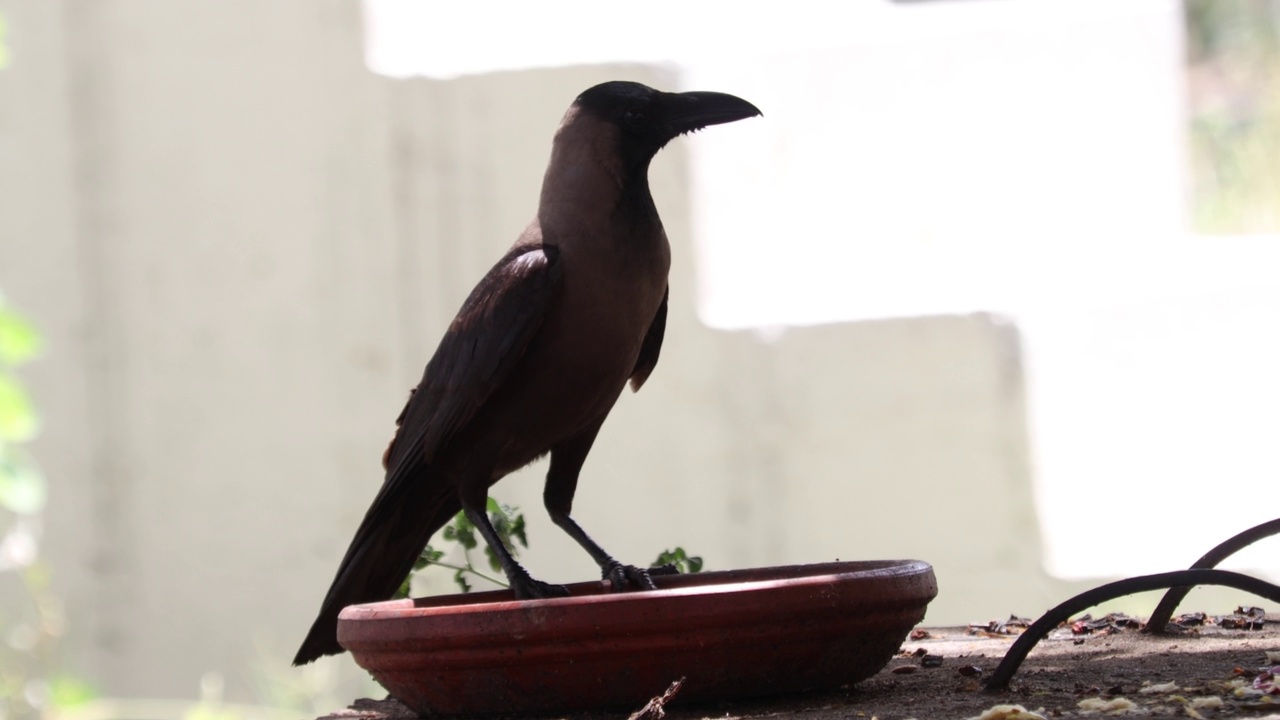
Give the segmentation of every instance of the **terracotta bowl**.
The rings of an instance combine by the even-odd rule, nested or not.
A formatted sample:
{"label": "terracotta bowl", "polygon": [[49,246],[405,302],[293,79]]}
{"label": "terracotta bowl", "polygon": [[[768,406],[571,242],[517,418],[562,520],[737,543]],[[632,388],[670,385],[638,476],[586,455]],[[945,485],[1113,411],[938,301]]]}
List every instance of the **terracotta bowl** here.
{"label": "terracotta bowl", "polygon": [[570,585],[570,597],[517,602],[508,591],[432,597],[352,606],[340,613],[337,639],[395,697],[420,714],[565,713],[612,708],[636,709],[681,677],[687,678],[675,703],[747,698],[834,688],[864,679],[885,666],[938,591],[931,566],[921,561],[866,561],[816,564],[657,577],[655,591],[608,593],[601,581]]}

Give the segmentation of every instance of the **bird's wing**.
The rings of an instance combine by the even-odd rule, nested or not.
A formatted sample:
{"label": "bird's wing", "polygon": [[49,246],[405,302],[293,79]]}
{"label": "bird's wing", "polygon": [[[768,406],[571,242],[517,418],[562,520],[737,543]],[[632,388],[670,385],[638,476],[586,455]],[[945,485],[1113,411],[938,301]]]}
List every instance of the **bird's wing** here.
{"label": "bird's wing", "polygon": [[464,303],[426,367],[422,381],[411,395],[397,422],[398,427],[384,458],[389,480],[398,474],[396,468],[430,461],[453,433],[465,426],[508,375],[535,336],[560,289],[562,267],[555,246],[527,245],[514,247],[484,277]]}
{"label": "bird's wing", "polygon": [[346,605],[390,598],[406,577],[431,536],[461,508],[457,492],[431,465],[433,458],[456,431],[465,426],[510,373],[538,331],[559,290],[562,270],[555,247],[524,245],[513,249],[489,271],[469,296],[446,333],[398,419],[397,430],[383,458],[387,475],[345,554],[316,619],[293,663],[302,664],[343,650],[336,637],[337,616]]}
{"label": "bird's wing", "polygon": [[660,306],[646,334],[634,369],[630,377],[630,382],[633,392],[638,391],[656,366],[664,338],[668,304],[669,286],[664,292]]}

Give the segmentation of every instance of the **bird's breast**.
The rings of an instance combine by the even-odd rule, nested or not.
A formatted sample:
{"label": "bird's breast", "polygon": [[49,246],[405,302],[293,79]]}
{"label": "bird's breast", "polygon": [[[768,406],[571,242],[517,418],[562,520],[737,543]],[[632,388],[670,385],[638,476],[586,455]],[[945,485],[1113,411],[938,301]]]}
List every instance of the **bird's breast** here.
{"label": "bird's breast", "polygon": [[575,269],[569,256],[566,260],[564,280],[556,311],[551,314],[545,327],[549,364],[547,369],[573,388],[566,391],[592,397],[608,394],[609,405],[633,371],[641,346],[661,303],[667,283],[665,262],[654,268],[645,268],[642,263],[601,273],[602,263]]}
{"label": "bird's breast", "polygon": [[531,427],[511,428],[513,443],[546,452],[547,447],[584,430],[609,412],[635,368],[640,349],[658,311],[666,290],[669,253],[664,235],[653,238],[654,251],[645,253],[584,251],[574,246],[561,247],[563,273],[559,295],[522,361],[519,386],[511,388],[510,402],[529,412],[512,416],[537,416],[540,421]]}

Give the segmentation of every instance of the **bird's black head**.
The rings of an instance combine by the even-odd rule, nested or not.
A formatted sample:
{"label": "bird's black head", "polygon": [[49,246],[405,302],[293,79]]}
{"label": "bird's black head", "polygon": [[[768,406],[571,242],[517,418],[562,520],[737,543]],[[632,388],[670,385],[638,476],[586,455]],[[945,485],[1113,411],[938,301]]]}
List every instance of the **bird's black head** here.
{"label": "bird's black head", "polygon": [[613,81],[597,85],[581,93],[574,103],[578,109],[618,128],[619,148],[625,166],[642,170],[657,152],[674,137],[709,126],[736,121],[763,114],[753,104],[734,96],[715,92],[665,93],[635,82]]}

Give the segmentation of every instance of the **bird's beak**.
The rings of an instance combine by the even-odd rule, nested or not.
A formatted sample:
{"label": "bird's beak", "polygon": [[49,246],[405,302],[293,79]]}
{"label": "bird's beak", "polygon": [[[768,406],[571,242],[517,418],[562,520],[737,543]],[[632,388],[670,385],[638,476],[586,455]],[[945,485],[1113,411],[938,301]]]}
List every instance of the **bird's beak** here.
{"label": "bird's beak", "polygon": [[667,126],[671,137],[701,129],[711,125],[722,124],[762,115],[760,110],[745,100],[725,93],[702,91],[663,94],[662,106]]}

